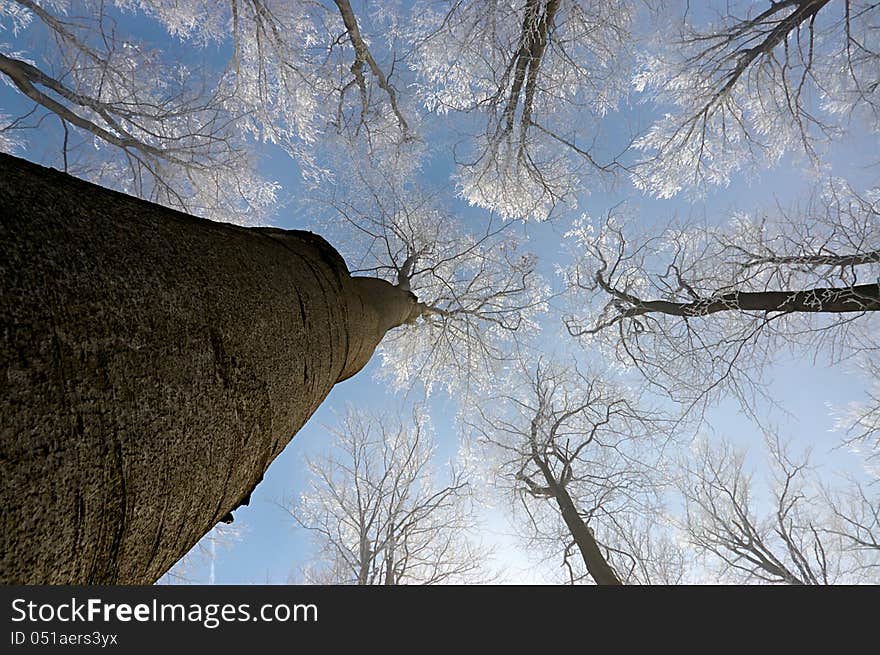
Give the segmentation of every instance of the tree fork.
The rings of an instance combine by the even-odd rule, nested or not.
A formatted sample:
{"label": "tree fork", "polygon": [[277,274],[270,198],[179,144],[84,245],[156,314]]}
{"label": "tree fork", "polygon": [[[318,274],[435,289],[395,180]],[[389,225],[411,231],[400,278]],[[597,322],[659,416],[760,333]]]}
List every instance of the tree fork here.
{"label": "tree fork", "polygon": [[121,194],[0,153],[0,315],[4,320],[0,345],[0,457],[3,461],[0,583],[145,584],[154,582],[219,521],[245,501],[272,462],[336,384],[361,370],[386,331],[419,315],[414,295],[381,280],[351,277],[343,259],[325,240],[308,232],[240,227],[208,221]]}

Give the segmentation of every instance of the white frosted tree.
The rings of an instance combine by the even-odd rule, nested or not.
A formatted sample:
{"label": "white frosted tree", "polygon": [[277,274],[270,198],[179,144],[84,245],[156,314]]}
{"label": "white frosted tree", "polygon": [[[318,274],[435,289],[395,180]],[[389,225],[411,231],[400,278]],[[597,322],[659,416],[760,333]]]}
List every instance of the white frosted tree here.
{"label": "white frosted tree", "polygon": [[880,8],[870,0],[783,0],[767,2],[721,2],[673,4],[658,14],[662,28],[642,55],[641,70],[635,77],[635,88],[667,111],[634,143],[647,157],[634,169],[633,182],[640,188],[661,197],[671,197],[683,189],[700,192],[708,185],[726,185],[734,173],[777,164],[786,153],[805,154],[818,162],[822,142],[846,132],[854,122],[876,131],[879,125],[877,72],[880,61],[876,33],[880,25]]}
{"label": "white frosted tree", "polygon": [[876,189],[860,195],[842,182],[832,181],[804,207],[752,215],[738,214],[721,226],[693,225],[673,226],[654,237],[634,228],[631,209],[618,209],[597,225],[585,217],[569,234],[583,256],[569,274],[578,307],[567,319],[568,330],[586,345],[598,347],[625,366],[638,370],[652,387],[685,404],[701,408],[724,395],[734,395],[749,412],[756,394],[764,393],[763,372],[785,351],[834,363],[876,352],[880,303],[880,225]]}
{"label": "white frosted tree", "polygon": [[368,413],[349,406],[332,433],[331,451],[308,460],[309,480],[300,498],[285,505],[297,525],[310,532],[314,546],[313,559],[301,569],[306,582],[320,584],[394,585],[486,582],[493,578],[487,565],[490,552],[475,538],[478,525],[467,463],[450,463],[446,470],[435,469],[437,457],[433,433],[424,413],[417,408],[410,419]]}
{"label": "white frosted tree", "polygon": [[584,3],[573,0],[520,0],[513,2],[468,1],[418,2],[409,38],[414,42],[413,66],[419,75],[418,93],[428,109],[437,114],[470,114],[485,127],[473,131],[459,159],[458,183],[462,194],[470,203],[496,211],[505,218],[544,218],[560,203],[572,204],[584,187],[589,174],[616,169],[614,158],[606,162],[593,154],[599,119],[615,109],[627,89],[629,53],[633,52],[630,28],[634,10],[630,3],[617,0]]}
{"label": "white frosted tree", "polygon": [[440,190],[433,189],[419,179],[418,173],[403,175],[397,167],[361,161],[348,161],[337,168],[351,171],[345,188],[331,187],[319,195],[319,220],[346,245],[342,250],[354,273],[378,276],[415,295],[421,306],[421,317],[386,337],[380,350],[384,375],[400,388],[420,381],[429,392],[435,384],[464,395],[492,385],[500,364],[509,358],[515,338],[528,338],[538,331],[540,318],[553,292],[536,270],[537,256],[527,250],[528,241],[514,230],[516,226],[490,217],[481,227],[466,224],[449,210]]}
{"label": "white frosted tree", "polygon": [[[4,132],[16,138],[16,143],[7,143],[5,149],[14,151],[27,145],[30,130],[54,129],[56,147],[48,161],[66,172],[178,209],[240,223],[258,222],[275,197],[276,185],[259,178],[237,123],[246,113],[229,90],[219,87],[207,66],[186,64],[118,29],[108,2],[39,2],[16,0],[0,4],[0,20],[15,42],[0,44],[0,79],[30,102],[20,115],[6,121]],[[169,23],[169,29],[184,30],[181,24]],[[166,15],[169,21],[185,19],[179,15]]]}
{"label": "white frosted tree", "polygon": [[[45,2],[10,0],[0,3],[0,21],[5,37],[0,43],[0,78],[23,96],[21,113],[4,117],[0,127],[0,144],[6,152],[25,147],[30,129],[56,127],[47,161],[75,175],[188,212],[240,223],[260,222],[275,200],[277,185],[256,174],[251,151],[256,139],[276,143],[297,159],[305,175],[323,175],[314,145],[321,134],[353,133],[376,149],[397,146],[413,138],[391,76],[378,61],[348,0],[329,2],[258,0],[211,2],[203,0],[89,0]],[[157,21],[171,39],[162,50],[130,30],[147,27],[150,20]],[[364,14],[381,22],[395,15]],[[393,49],[382,49],[394,65]]]}
{"label": "white frosted tree", "polygon": [[[307,178],[328,180],[334,172],[323,163],[323,145],[339,137],[353,141],[370,156],[419,158],[436,120],[446,113],[462,119],[443,123],[469,133],[457,156],[459,190],[468,201],[509,218],[545,218],[560,204],[571,206],[602,173],[619,170],[632,136],[602,120],[635,91],[665,114],[634,142],[648,157],[632,170],[635,185],[659,196],[728,182],[732,173],[755,164],[772,164],[791,151],[820,156],[819,142],[847,131],[853,122],[877,129],[878,7],[868,0],[788,0],[766,3],[721,3],[698,7],[617,0],[517,0],[513,2],[452,1],[372,4],[347,0],[114,0],[5,1],[0,6],[2,79],[23,97],[19,113],[3,112],[0,145],[8,151],[27,142],[26,128],[54,128],[52,161],[73,172],[179,208],[244,221],[257,220],[274,198],[276,187],[254,173],[249,149],[259,140],[277,143],[295,158]],[[162,51],[130,32],[139,22],[155,21],[168,33],[172,47]]]}

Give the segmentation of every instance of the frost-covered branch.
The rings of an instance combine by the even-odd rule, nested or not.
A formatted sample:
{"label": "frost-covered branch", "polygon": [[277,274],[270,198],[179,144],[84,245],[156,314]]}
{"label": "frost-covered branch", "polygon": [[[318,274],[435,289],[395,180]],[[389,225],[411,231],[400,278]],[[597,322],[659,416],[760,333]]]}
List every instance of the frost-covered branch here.
{"label": "frost-covered branch", "polygon": [[761,371],[784,349],[800,345],[816,352],[830,352],[835,361],[875,347],[880,304],[880,262],[876,253],[880,238],[876,189],[860,196],[843,183],[833,182],[805,208],[778,212],[773,218],[740,216],[719,227],[688,225],[671,228],[659,236],[640,236],[613,212],[597,231],[588,220],[581,221],[570,234],[584,255],[568,276],[576,300],[582,307],[585,298],[597,301],[590,311],[573,312],[567,319],[568,331],[585,342],[600,344],[626,365],[636,367],[650,384],[679,400],[701,405],[722,393],[732,393],[748,407],[755,393],[761,393]]}
{"label": "frost-covered branch", "polygon": [[788,152],[804,153],[818,162],[818,142],[847,130],[853,117],[866,119],[870,129],[877,130],[880,103],[876,73],[880,52],[875,40],[880,10],[873,0],[785,0],[766,3],[724,3],[690,13],[691,18],[658,30],[654,47],[643,56],[642,71],[634,78],[638,91],[651,91],[654,102],[674,108],[659,120],[634,144],[649,156],[633,171],[635,185],[661,197],[669,197],[684,189],[700,190],[706,185],[726,185],[735,171],[776,163]]}
{"label": "frost-covered branch", "polygon": [[0,77],[33,103],[16,126],[21,147],[27,127],[36,127],[47,122],[46,115],[56,118],[64,131],[58,147],[58,159],[64,170],[154,201],[193,213],[240,222],[255,222],[274,199],[276,185],[263,181],[253,172],[250,154],[238,132],[236,122],[241,116],[225,91],[210,87],[206,71],[185,66],[144,45],[118,34],[113,22],[95,5],[84,3],[82,16],[51,13],[52,6],[17,0],[0,8],[0,21],[11,20],[15,32],[28,31],[41,40],[42,49],[32,55],[9,50],[0,54]]}
{"label": "frost-covered branch", "polygon": [[610,171],[618,167],[614,158],[605,163],[592,153],[597,137],[597,119],[614,110],[625,89],[627,53],[632,52],[630,25],[634,12],[629,3],[614,0],[586,3],[570,0],[525,0],[512,3],[463,2],[425,3],[419,5],[413,29],[414,65],[420,77],[419,92],[428,109],[440,114],[451,112],[473,115],[486,121],[484,130],[473,135],[459,166],[459,181],[462,193],[471,203],[497,211],[505,218],[545,218],[559,203],[571,203],[582,190],[582,169],[593,173]]}
{"label": "frost-covered branch", "polygon": [[[0,4],[0,28],[15,39],[0,46],[0,78],[27,103],[19,115],[5,117],[0,125],[0,144],[7,150],[22,149],[28,142],[28,131],[49,126],[54,164],[75,175],[189,212],[241,223],[263,222],[279,187],[256,174],[251,153],[256,140],[279,145],[298,161],[304,175],[313,180],[328,175],[320,163],[328,141],[334,137],[359,140],[369,152],[379,154],[413,141],[413,120],[403,117],[408,109],[390,81],[398,59],[391,38],[382,48],[370,43],[365,30],[382,28],[383,17],[372,11],[366,24],[347,0],[325,4],[308,0],[229,0],[220,3],[203,0],[142,0],[110,2],[83,0],[74,4],[11,0]],[[170,35],[162,49],[149,46],[143,35],[153,19]],[[346,91],[354,85],[362,91],[355,100]],[[230,52],[228,61],[209,52]]]}
{"label": "frost-covered branch", "polygon": [[384,370],[400,386],[419,381],[429,389],[436,383],[462,391],[490,384],[514,337],[536,331],[536,319],[551,298],[550,290],[536,271],[537,258],[524,250],[525,244],[513,234],[512,224],[490,220],[478,230],[470,230],[446,209],[436,193],[401,178],[397,172],[358,166],[344,193],[334,192],[322,200],[349,245],[346,255],[356,273],[375,275],[413,293],[422,305],[421,319],[387,335],[381,347]]}

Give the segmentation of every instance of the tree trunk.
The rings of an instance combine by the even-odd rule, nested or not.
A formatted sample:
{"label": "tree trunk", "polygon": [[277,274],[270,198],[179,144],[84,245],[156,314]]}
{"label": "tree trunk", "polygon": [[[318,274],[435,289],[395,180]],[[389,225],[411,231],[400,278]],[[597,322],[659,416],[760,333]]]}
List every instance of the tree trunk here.
{"label": "tree trunk", "polygon": [[588,572],[597,585],[622,585],[621,581],[602,553],[592,531],[583,520],[565,486],[557,482],[549,466],[539,458],[535,456],[534,460],[540,469],[559,508],[562,517],[570,533],[580,552]]}
{"label": "tree trunk", "polygon": [[269,465],[320,404],[336,382],[355,374],[368,360],[385,331],[411,318],[415,297],[383,281],[351,277],[342,258],[327,242],[312,233],[264,228],[249,229],[206,221],[105,189],[7,155],[0,155],[0,314],[4,322],[0,345],[0,456],[3,464],[0,579],[2,583],[142,584],[154,582],[220,520],[247,499]]}
{"label": "tree trunk", "polygon": [[558,484],[553,483],[555,498],[560,509],[561,514],[581,554],[587,570],[597,585],[621,585],[622,583],[613,569],[608,563],[601,550],[591,530],[582,519],[566,490]]}

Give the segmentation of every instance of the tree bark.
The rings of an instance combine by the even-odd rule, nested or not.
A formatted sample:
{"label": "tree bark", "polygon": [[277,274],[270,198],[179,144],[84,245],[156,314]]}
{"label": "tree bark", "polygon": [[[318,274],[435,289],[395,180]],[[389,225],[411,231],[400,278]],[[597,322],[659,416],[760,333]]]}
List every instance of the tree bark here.
{"label": "tree bark", "polygon": [[0,153],[0,314],[4,322],[0,344],[0,455],[3,465],[0,583],[143,584],[156,581],[212,527],[247,499],[267,468],[337,383],[353,375],[364,366],[386,331],[415,316],[415,297],[381,280],[351,277],[342,258],[325,240],[308,232],[239,227],[200,219],[93,185]]}
{"label": "tree bark", "polygon": [[622,585],[621,581],[604,556],[591,530],[584,521],[564,486],[558,483],[549,472],[549,468],[541,462],[540,466],[566,525],[581,554],[587,571],[597,585],[608,586]]}
{"label": "tree bark", "polygon": [[582,519],[566,490],[558,485],[554,485],[555,497],[564,521],[581,554],[587,570],[597,585],[612,586],[623,584],[604,556],[591,530]]}
{"label": "tree bark", "polygon": [[817,313],[845,313],[875,311],[880,311],[880,284],[863,284],[849,287],[833,288],[815,288],[798,291],[733,292],[688,303],[680,303],[659,300],[643,301],[639,300],[637,305],[625,311],[627,316],[634,316],[653,312],[684,317],[706,316],[723,311],[751,311]]}

